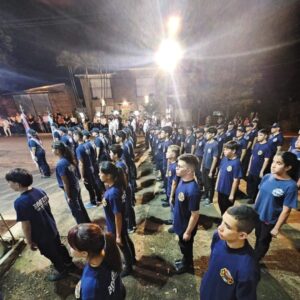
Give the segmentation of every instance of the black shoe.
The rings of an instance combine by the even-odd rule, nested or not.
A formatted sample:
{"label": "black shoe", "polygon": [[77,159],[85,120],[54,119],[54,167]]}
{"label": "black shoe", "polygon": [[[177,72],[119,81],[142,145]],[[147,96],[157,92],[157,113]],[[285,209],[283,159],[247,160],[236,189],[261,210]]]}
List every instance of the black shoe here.
{"label": "black shoe", "polygon": [[173,224],[173,220],[169,220],[171,219],[168,220],[163,223],[166,225],[172,225]]}
{"label": "black shoe", "polygon": [[173,227],[171,227],[168,229],[168,233],[172,233],[171,234],[175,233]]}
{"label": "black shoe", "polygon": [[175,262],[175,266],[180,265],[178,264],[183,264],[182,259],[179,259],[175,260],[174,264]]}
{"label": "black shoe", "polygon": [[254,204],[256,202],[252,199],[249,199],[247,202],[247,204]]}
{"label": "black shoe", "polygon": [[59,272],[55,271],[54,273],[48,275],[47,280],[52,282],[57,281],[58,281],[65,278],[66,276],[67,278],[68,272],[68,271]]}
{"label": "black shoe", "polygon": [[169,202],[168,199],[164,198],[165,199],[161,199],[161,203],[162,202],[168,203]]}
{"label": "black shoe", "polygon": [[189,266],[181,262],[182,263],[175,264],[175,273],[177,274],[181,274],[189,272],[193,272],[193,270],[194,270],[192,266]]}
{"label": "black shoe", "polygon": [[170,207],[170,204],[166,202],[162,204],[162,207]]}

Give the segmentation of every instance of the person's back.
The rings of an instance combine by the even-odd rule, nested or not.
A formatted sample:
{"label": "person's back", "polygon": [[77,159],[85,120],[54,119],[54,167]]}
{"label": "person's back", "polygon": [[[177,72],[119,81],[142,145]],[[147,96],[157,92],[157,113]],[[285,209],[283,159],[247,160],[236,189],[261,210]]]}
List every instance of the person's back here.
{"label": "person's back", "polygon": [[116,300],[123,299],[124,289],[119,273],[112,271],[105,261],[98,267],[92,267],[88,262],[83,271],[81,279],[81,291],[80,295],[82,300],[101,299],[105,299]]}

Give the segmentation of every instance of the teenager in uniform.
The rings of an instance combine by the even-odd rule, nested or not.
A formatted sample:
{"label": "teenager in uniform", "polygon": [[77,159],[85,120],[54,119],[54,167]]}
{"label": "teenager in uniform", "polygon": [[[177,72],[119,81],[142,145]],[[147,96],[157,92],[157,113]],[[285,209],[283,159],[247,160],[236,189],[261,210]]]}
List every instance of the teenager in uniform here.
{"label": "teenager in uniform", "polygon": [[28,146],[29,146],[32,158],[36,164],[37,164],[41,174],[42,179],[43,178],[47,178],[51,176],[50,169],[50,168],[46,160],[45,151],[43,147],[42,142],[39,137],[36,131],[32,129],[29,129],[28,132],[29,138],[28,142]]}
{"label": "teenager in uniform", "polygon": [[101,188],[96,183],[95,175],[95,171],[92,157],[91,156],[92,154],[90,148],[84,143],[83,136],[82,132],[76,130],[74,133],[74,138],[75,142],[78,142],[78,146],[76,149],[76,155],[79,165],[79,170],[85,186],[89,193],[90,199],[90,203],[86,204],[86,208],[98,207],[96,206],[101,202],[102,194]]}
{"label": "teenager in uniform", "polygon": [[268,174],[263,177],[259,187],[259,192],[255,204],[255,209],[259,215],[260,221],[255,230],[256,239],[255,250],[256,259],[259,261],[265,256],[269,248],[272,238],[276,238],[282,225],[285,223],[289,216],[292,208],[297,208],[298,202],[298,191],[296,181],[298,178],[298,170],[299,164],[297,158],[293,153],[287,152],[277,152],[273,159],[271,167],[271,174]]}
{"label": "teenager in uniform", "polygon": [[236,136],[233,140],[237,142],[238,147],[236,153],[236,154],[239,158],[242,163],[246,154],[248,143],[248,142],[244,137],[245,130],[243,127],[239,126],[236,131]]}
{"label": "teenager in uniform", "polygon": [[[174,219],[174,198],[176,187],[178,182],[178,178],[176,175],[176,173],[177,159],[180,153],[180,147],[176,145],[172,145],[170,146],[169,146],[167,151],[166,156],[168,160],[168,166],[166,176],[167,180],[166,197],[167,195],[166,201],[168,201],[168,205],[167,206],[164,202],[161,206],[166,207],[170,206],[171,212],[171,218],[165,222],[168,225],[173,225]],[[171,226],[168,230],[169,233],[174,233],[174,229]]]}
{"label": "teenager in uniform", "polygon": [[222,157],[223,151],[223,146],[226,140],[225,127],[224,125],[220,125],[217,127],[217,131],[216,140],[218,143],[219,161]]}
{"label": "teenager in uniform", "polygon": [[68,231],[68,241],[73,251],[73,255],[76,256],[87,259],[87,262],[85,266],[80,280],[76,287],[75,294],[76,299],[86,300],[109,299],[125,299],[126,291],[124,286],[120,277],[120,273],[122,269],[122,264],[119,251],[113,235],[108,233],[104,233],[98,225],[94,224],[79,224]]}
{"label": "teenager in uniform", "polygon": [[258,188],[261,180],[264,175],[268,165],[269,165],[269,161],[272,155],[271,150],[267,142],[268,134],[267,129],[262,129],[258,131],[257,138],[257,142],[254,146],[252,150],[252,154],[249,163],[248,169],[246,174],[247,180],[247,194],[249,198],[248,204],[254,204],[258,192]]}
{"label": "teenager in uniform", "polygon": [[165,177],[165,173],[163,167],[163,162],[164,154],[163,149],[164,139],[161,138],[161,130],[156,141],[155,150],[155,154],[156,170],[159,170],[161,178],[157,177],[157,180],[162,180],[164,183]]}
{"label": "teenager in uniform", "polygon": [[234,127],[235,126],[233,122],[229,122],[228,124],[226,134],[225,132],[226,137],[225,142],[227,142],[233,140],[233,139],[236,135],[236,131]]}
{"label": "teenager in uniform", "polygon": [[56,271],[48,276],[48,281],[56,281],[66,277],[70,269],[75,267],[66,248],[61,242],[60,237],[49,203],[49,199],[47,195],[43,190],[32,187],[33,179],[32,175],[25,169],[17,168],[8,172],[5,176],[5,178],[12,190],[20,193],[20,196],[14,201],[14,206],[17,216],[17,222],[21,222],[24,235],[27,243],[32,251],[39,249],[40,253],[49,259],[53,264]]}
{"label": "teenager in uniform", "polygon": [[126,180],[126,189],[125,212],[125,216],[127,224],[127,227],[128,233],[132,233],[135,231],[136,227],[136,218],[134,209],[135,203],[135,195],[133,191],[133,189],[129,181],[129,177],[128,168],[125,161],[122,159],[123,151],[122,147],[121,146],[117,144],[113,144],[110,148],[110,157],[112,162],[114,162],[117,167],[122,169],[124,173]]}
{"label": "teenager in uniform", "polygon": [[174,232],[179,236],[179,246],[183,256],[182,259],[175,261],[175,265],[176,273],[179,274],[193,270],[193,248],[194,236],[196,235],[199,217],[199,210],[201,193],[198,185],[195,179],[195,171],[198,166],[198,161],[197,157],[191,154],[183,154],[178,159],[176,170],[176,175],[181,178],[176,188],[175,196],[174,215],[174,222],[173,226]]}
{"label": "teenager in uniform", "polygon": [[298,136],[292,138],[290,144],[289,151],[291,151],[295,149],[295,145],[297,140],[299,139],[300,135],[300,130],[299,128],[298,135]]}
{"label": "teenager in uniform", "polygon": [[60,141],[64,143],[70,150],[74,152],[74,145],[72,135],[71,137],[68,133],[68,129],[66,127],[62,126],[59,127],[59,131],[61,138],[60,136]]}
{"label": "teenager in uniform", "polygon": [[58,157],[58,160],[56,166],[56,175],[59,187],[64,190],[66,200],[68,205],[77,224],[90,222],[90,219],[83,204],[81,194],[79,183],[77,176],[77,163],[71,151],[61,140],[57,142],[53,142],[52,147],[54,155]]}
{"label": "teenager in uniform", "polygon": [[245,179],[247,171],[248,168],[251,155],[251,150],[253,146],[253,143],[254,137],[251,133],[253,125],[251,123],[247,123],[245,126],[245,130],[244,139],[245,139],[247,143],[247,147],[245,156],[242,162],[242,163],[243,176]]}
{"label": "teenager in uniform", "polygon": [[196,141],[195,152],[194,154],[197,156],[199,163],[199,167],[196,171],[196,176],[199,186],[202,186],[202,176],[200,168],[201,166],[204,153],[204,149],[206,141],[204,137],[204,129],[202,128],[195,130]]}
{"label": "teenager in uniform", "polygon": [[252,208],[245,205],[234,206],[227,209],[223,216],[221,225],[218,228],[217,232],[214,233],[211,245],[211,253],[208,268],[201,281],[200,290],[200,300],[231,300],[235,299],[256,300],[257,298],[256,292],[258,283],[260,279],[260,271],[254,256],[254,252],[247,239],[249,235],[257,224],[258,220],[257,214]]}
{"label": "teenager in uniform", "polygon": [[206,133],[206,143],[204,149],[204,153],[201,168],[202,178],[203,176],[204,193],[205,205],[209,205],[213,203],[214,190],[215,178],[214,178],[218,160],[219,155],[218,150],[218,143],[214,140],[217,130],[215,127],[209,127]]}
{"label": "teenager in uniform", "polygon": [[224,144],[224,156],[221,161],[218,175],[216,185],[216,190],[218,193],[218,204],[222,215],[224,214],[228,207],[233,206],[234,204],[236,194],[240,180],[242,177],[242,172],[241,163],[236,153],[239,145],[235,141],[231,141]]}
{"label": "teenager in uniform", "polygon": [[186,130],[186,136],[184,144],[184,153],[187,153],[194,154],[196,141],[195,136],[193,134],[193,129],[190,127],[189,126]]}
{"label": "teenager in uniform", "polygon": [[280,130],[280,126],[278,123],[274,123],[271,128],[271,133],[268,140],[268,143],[270,147],[272,152],[272,156],[274,156],[276,153],[277,152],[281,150],[284,140],[284,138],[282,133]]}
{"label": "teenager in uniform", "polygon": [[185,140],[186,138],[184,133],[184,129],[183,127],[179,127],[178,129],[178,133],[176,141],[176,143],[174,143],[180,147],[180,154],[183,154],[184,150],[184,146]]}
{"label": "teenager in uniform", "polygon": [[122,277],[129,275],[132,271],[132,267],[135,262],[135,252],[134,245],[129,236],[127,231],[127,227],[125,217],[126,184],[126,180],[122,169],[117,167],[111,162],[103,162],[100,167],[100,178],[105,184],[107,188],[102,201],[103,207],[105,212],[107,231],[115,235],[116,242],[120,248],[123,254],[125,267],[121,274]]}
{"label": "teenager in uniform", "polygon": [[295,147],[294,149],[289,152],[291,152],[296,155],[298,162],[299,167],[298,168],[298,173],[297,186],[299,191],[300,185],[300,136],[299,136],[295,143]]}

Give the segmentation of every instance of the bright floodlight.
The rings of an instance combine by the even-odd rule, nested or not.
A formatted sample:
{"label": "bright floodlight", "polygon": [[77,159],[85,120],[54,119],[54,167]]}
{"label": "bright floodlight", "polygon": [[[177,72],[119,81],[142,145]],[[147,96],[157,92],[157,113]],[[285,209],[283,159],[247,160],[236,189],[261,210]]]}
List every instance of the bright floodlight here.
{"label": "bright floodlight", "polygon": [[157,53],[156,54],[156,61],[159,66],[166,71],[171,72],[175,69],[178,63],[182,57],[182,51],[180,46],[178,42],[172,39],[168,39],[163,41],[162,42]]}
{"label": "bright floodlight", "polygon": [[119,111],[118,110],[114,110],[113,113],[113,115],[119,115]]}
{"label": "bright floodlight", "polygon": [[149,102],[149,97],[150,96],[146,95],[144,97],[145,104],[148,104]]}
{"label": "bright floodlight", "polygon": [[139,116],[139,111],[134,111],[134,115],[137,116]]}
{"label": "bright floodlight", "polygon": [[177,16],[173,16],[169,18],[167,23],[168,35],[171,36],[176,36],[177,32],[178,33],[180,26],[180,18]]}

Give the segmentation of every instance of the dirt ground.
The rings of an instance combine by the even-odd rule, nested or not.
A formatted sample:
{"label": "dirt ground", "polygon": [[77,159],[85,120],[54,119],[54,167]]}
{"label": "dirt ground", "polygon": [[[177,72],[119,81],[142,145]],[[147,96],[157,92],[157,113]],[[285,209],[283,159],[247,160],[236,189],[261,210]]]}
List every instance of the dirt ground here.
{"label": "dirt ground", "polygon": [[[162,223],[169,218],[169,209],[161,206],[162,195],[157,193],[161,190],[161,183],[155,180],[156,176],[149,156],[141,147],[138,150],[139,172],[136,212],[138,227],[131,237],[134,242],[137,254],[137,264],[132,275],[125,278],[124,283],[127,290],[127,299],[199,299],[199,287],[203,274],[207,267],[209,258],[211,238],[220,215],[216,204],[212,208],[201,207],[199,224],[194,246],[195,274],[174,275],[173,261],[181,256],[176,235],[167,233],[169,226]],[[293,211],[287,224],[283,226],[281,234],[272,242],[270,251],[264,260],[265,266],[262,270],[262,277],[258,287],[258,299],[272,300],[299,299],[300,291],[300,211]],[[20,255],[13,266],[0,280],[1,290],[5,299],[20,300],[45,299],[74,299],[74,288],[81,274],[72,274],[67,279],[54,283],[44,280],[51,268],[49,261],[40,255],[37,251],[33,252],[26,247]],[[57,187],[55,178],[41,179],[34,168],[22,138],[14,138],[14,140],[0,140],[0,158],[1,174],[0,185],[1,211],[7,219],[14,219],[13,202],[17,194],[9,190],[3,179],[6,170],[17,164],[31,168],[35,172],[33,184],[46,190],[50,197],[53,213],[57,221],[59,230],[64,242],[68,229],[75,224],[70,214],[62,194]],[[102,208],[94,208],[87,211],[91,218],[102,224],[104,214]],[[54,159],[50,151],[50,137],[44,137],[48,160],[54,167]],[[14,234],[18,237],[22,236],[18,223],[13,229]],[[83,187],[83,199],[87,199],[87,193]],[[254,238],[252,233],[249,242],[253,244]],[[82,262],[76,261],[77,265],[82,266]]]}

